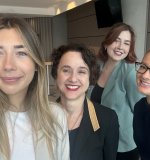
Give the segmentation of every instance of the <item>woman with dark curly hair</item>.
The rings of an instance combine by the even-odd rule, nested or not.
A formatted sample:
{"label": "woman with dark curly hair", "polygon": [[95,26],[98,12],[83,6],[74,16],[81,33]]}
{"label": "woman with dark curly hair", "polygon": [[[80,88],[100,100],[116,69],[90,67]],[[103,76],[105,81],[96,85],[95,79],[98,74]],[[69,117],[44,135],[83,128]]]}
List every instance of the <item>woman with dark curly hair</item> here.
{"label": "woman with dark curly hair", "polygon": [[98,77],[98,67],[96,57],[91,50],[83,45],[77,44],[70,44],[65,46],[61,46],[52,53],[52,63],[53,61],[52,70],[52,75],[56,81],[58,88],[60,92],[60,103],[66,111],[67,115],[69,133],[70,143],[70,159],[73,160],[116,160],[116,155],[118,144],[118,127],[119,129],[118,121],[116,113],[112,110],[103,106],[93,103],[86,97],[86,92],[90,84],[95,84]]}

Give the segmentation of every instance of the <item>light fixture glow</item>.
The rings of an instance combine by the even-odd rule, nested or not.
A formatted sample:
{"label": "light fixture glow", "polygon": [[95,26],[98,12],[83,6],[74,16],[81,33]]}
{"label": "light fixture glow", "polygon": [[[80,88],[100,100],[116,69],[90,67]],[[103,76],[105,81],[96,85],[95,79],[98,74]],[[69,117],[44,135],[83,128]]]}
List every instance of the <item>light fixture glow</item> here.
{"label": "light fixture glow", "polygon": [[68,10],[72,9],[76,7],[76,3],[73,1],[74,2],[70,2],[67,6],[67,10]]}
{"label": "light fixture glow", "polygon": [[57,8],[56,13],[56,15],[60,14],[61,12],[59,8]]}

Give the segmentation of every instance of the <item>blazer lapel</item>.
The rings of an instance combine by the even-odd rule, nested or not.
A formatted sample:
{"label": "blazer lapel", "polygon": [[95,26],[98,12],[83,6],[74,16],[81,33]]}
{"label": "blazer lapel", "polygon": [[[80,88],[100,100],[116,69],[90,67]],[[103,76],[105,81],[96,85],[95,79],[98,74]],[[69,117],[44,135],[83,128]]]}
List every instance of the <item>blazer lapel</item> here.
{"label": "blazer lapel", "polygon": [[107,98],[107,93],[108,93],[113,89],[114,85],[116,82],[117,75],[122,63],[120,63],[122,62],[118,63],[112,73],[107,82],[102,95],[102,102],[105,98],[106,96]]}
{"label": "blazer lapel", "polygon": [[87,147],[86,144],[86,142],[89,136],[93,131],[93,130],[90,119],[88,109],[87,102],[85,98],[84,105],[84,111],[83,116],[79,129],[76,139],[75,145],[74,146],[73,153],[72,157],[77,157],[74,159],[78,159],[78,157],[80,154],[81,150],[85,147]]}

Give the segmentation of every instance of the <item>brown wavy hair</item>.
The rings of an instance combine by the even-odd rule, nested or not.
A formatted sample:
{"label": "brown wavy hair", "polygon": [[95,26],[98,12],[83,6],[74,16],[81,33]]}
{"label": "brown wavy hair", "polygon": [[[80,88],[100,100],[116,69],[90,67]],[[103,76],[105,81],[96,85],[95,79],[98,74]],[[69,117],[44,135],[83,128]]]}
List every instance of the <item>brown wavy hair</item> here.
{"label": "brown wavy hair", "polygon": [[135,53],[135,34],[133,29],[130,25],[123,23],[117,23],[112,26],[112,27],[109,31],[101,44],[101,45],[100,49],[98,53],[98,57],[99,57],[101,61],[106,62],[108,58],[108,54],[106,49],[104,48],[107,46],[111,45],[118,37],[122,31],[129,31],[131,35],[131,43],[129,52],[126,58],[125,59],[126,62],[129,63],[134,63],[136,61],[137,57]]}

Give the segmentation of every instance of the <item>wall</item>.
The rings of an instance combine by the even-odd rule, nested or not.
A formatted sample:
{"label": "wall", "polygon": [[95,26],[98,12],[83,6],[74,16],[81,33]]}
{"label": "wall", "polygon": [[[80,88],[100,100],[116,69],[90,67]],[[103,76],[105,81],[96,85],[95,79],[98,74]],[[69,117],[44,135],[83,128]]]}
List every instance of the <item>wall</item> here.
{"label": "wall", "polygon": [[[102,40],[109,29],[110,28],[103,28],[99,29],[97,28],[97,24],[95,12],[94,3],[95,2],[91,1],[70,11],[67,12],[68,28],[68,41],[71,42],[79,42],[84,43],[93,48],[97,51],[99,47]],[[123,20],[126,24],[127,23],[133,27],[135,31],[136,37],[136,49],[137,56],[139,60],[142,59],[143,56],[146,50],[146,47],[150,49],[150,26],[147,32],[148,11],[148,6],[149,0],[121,0],[122,6]],[[149,24],[150,22],[150,17],[149,19]],[[148,31],[148,36],[147,38],[147,33]]]}
{"label": "wall", "polygon": [[34,29],[38,35],[40,40],[41,40],[41,43],[44,50],[44,53],[45,61],[50,61],[50,55],[53,49],[63,44],[65,44],[68,42],[67,25],[66,13],[62,13],[61,15],[55,16],[51,18],[52,17],[42,17],[26,18],[26,20]]}
{"label": "wall", "polygon": [[59,15],[52,17],[52,44],[53,48],[57,48],[59,46],[63,44],[67,44],[68,40],[67,26],[67,22],[66,13],[66,12]]}
{"label": "wall", "polygon": [[35,17],[33,18],[26,18],[26,20],[33,28],[39,37],[39,38],[41,42],[42,48],[43,46],[45,61],[49,61],[50,59],[50,54],[53,46],[52,45],[52,37],[51,18],[49,17]]}
{"label": "wall", "polygon": [[[56,16],[52,18],[48,17],[34,18],[28,19],[39,35],[44,49],[45,55],[45,59],[48,60],[50,59],[50,54],[53,48],[55,48],[63,44],[70,42],[75,42],[84,43],[90,47],[95,49],[97,52],[101,42],[109,29],[110,28],[104,28],[98,29],[96,17],[95,13],[94,2],[92,1],[64,13]],[[129,24],[135,29],[136,37],[136,52],[139,59],[142,58],[146,50],[150,48],[150,27],[146,27],[150,25],[150,16],[148,17],[149,4],[149,0],[121,0],[122,5],[123,19],[124,22]]]}
{"label": "wall", "polygon": [[103,39],[109,28],[104,28],[98,29],[97,24],[96,15],[95,13],[94,2],[92,1],[78,7],[67,12],[68,31],[68,42],[72,42],[83,43],[92,48],[97,52],[99,48],[100,44]]}
{"label": "wall", "polygon": [[122,4],[123,18],[124,22],[129,24],[135,29],[136,37],[136,52],[139,59],[139,60],[142,59],[143,56],[146,50],[147,40],[147,29],[148,13],[148,4],[149,0],[121,0]]}
{"label": "wall", "polygon": [[[147,31],[147,42],[146,49],[149,50],[150,48],[150,10],[149,12],[150,8],[150,2],[148,5],[148,12],[149,10],[148,14],[148,18]],[[149,1],[148,0],[148,2],[149,2]]]}
{"label": "wall", "polygon": [[[102,28],[98,29],[97,24],[96,16],[93,1],[92,1],[66,12],[56,16],[52,18],[48,18],[48,24],[47,23],[40,20],[43,25],[42,26],[40,33],[41,36],[43,32],[45,33],[44,29],[48,26],[49,30],[46,35],[49,38],[47,39],[42,38],[43,45],[48,45],[48,51],[45,51],[46,57],[48,59],[53,48],[55,48],[63,44],[65,44],[69,42],[75,42],[84,43],[88,46],[92,48],[97,52],[99,48],[100,44],[107,32],[108,32],[109,28]],[[149,20],[148,17],[149,0],[122,0],[122,6],[123,18],[124,22],[129,24],[135,29],[136,35],[136,52],[139,59],[140,60],[143,56],[146,50],[146,49],[150,48],[150,27],[146,27],[150,25],[150,11],[149,14]],[[54,85],[54,80],[50,79],[51,84],[49,85]]]}

